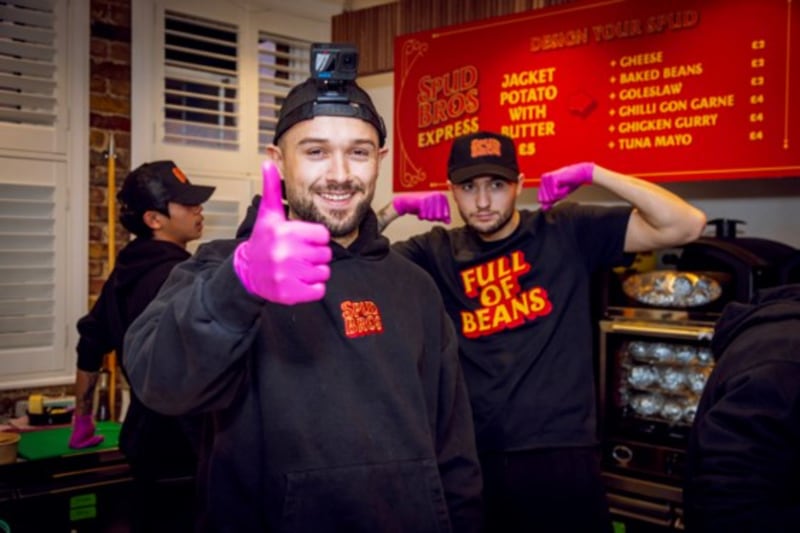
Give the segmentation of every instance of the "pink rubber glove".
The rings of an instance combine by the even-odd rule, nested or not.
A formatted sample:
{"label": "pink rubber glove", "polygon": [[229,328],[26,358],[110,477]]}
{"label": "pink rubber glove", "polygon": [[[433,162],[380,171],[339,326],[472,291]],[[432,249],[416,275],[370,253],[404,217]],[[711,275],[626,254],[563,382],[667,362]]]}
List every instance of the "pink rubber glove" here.
{"label": "pink rubber glove", "polygon": [[332,258],[332,251],[329,245],[330,233],[322,224],[286,219],[281,198],[281,180],[277,167],[267,160],[262,166],[263,192],[253,230],[248,240],[238,245],[234,254],[233,264],[235,272],[248,292],[273,302],[288,305],[321,300],[325,293],[325,284],[330,276],[329,264]]}
{"label": "pink rubber glove", "polygon": [[450,212],[449,203],[446,195],[440,192],[432,192],[430,193],[412,193],[399,195],[395,196],[392,202],[394,208],[398,215],[413,214],[417,215],[420,220],[439,221],[450,224]]}
{"label": "pink rubber glove", "polygon": [[85,415],[74,415],[73,429],[69,441],[69,448],[78,449],[96,446],[104,440],[104,435],[95,435],[95,426],[92,415],[89,414]]}
{"label": "pink rubber glove", "polygon": [[538,200],[543,211],[549,210],[555,203],[568,195],[582,185],[592,183],[593,177],[594,163],[584,162],[563,167],[550,172],[544,173],[541,178],[541,182],[538,193]]}

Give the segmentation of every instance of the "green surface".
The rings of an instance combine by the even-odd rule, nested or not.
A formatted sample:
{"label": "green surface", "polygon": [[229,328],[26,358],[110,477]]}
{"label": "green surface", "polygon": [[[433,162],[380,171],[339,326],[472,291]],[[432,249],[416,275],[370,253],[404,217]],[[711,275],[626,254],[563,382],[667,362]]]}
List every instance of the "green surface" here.
{"label": "green surface", "polygon": [[21,458],[32,460],[50,458],[79,453],[91,452],[118,447],[119,436],[121,424],[117,422],[98,422],[96,432],[105,436],[105,441],[94,447],[77,450],[69,448],[68,443],[72,428],[66,427],[39,430],[21,433],[21,439],[18,445],[18,454]]}

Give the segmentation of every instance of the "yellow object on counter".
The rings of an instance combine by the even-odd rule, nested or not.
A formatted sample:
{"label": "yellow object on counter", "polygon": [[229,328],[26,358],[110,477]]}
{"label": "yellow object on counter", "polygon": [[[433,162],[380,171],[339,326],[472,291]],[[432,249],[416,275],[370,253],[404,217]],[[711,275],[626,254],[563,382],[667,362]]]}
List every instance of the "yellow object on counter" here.
{"label": "yellow object on counter", "polygon": [[44,399],[43,395],[39,394],[33,394],[29,396],[28,403],[28,414],[44,414]]}

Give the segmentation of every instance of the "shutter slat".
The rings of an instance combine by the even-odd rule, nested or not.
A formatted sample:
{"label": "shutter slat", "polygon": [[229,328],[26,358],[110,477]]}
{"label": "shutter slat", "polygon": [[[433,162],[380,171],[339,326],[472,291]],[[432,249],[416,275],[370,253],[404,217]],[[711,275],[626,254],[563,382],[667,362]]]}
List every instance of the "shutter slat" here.
{"label": "shutter slat", "polygon": [[[228,55],[213,53],[209,51],[200,50],[195,48],[188,48],[175,45],[165,45],[165,51],[181,52],[202,58],[206,60],[212,60],[217,59],[230,61],[232,58]],[[223,72],[229,72],[235,75],[235,70],[222,69]]]}
{"label": "shutter slat", "polygon": [[0,109],[0,121],[4,122],[34,125],[51,126],[55,124],[56,118],[54,114],[50,113],[40,113]]}
{"label": "shutter slat", "polygon": [[54,334],[50,331],[33,331],[22,333],[0,333],[0,347],[7,349],[16,349],[49,346],[54,343]]}
{"label": "shutter slat", "polygon": [[25,317],[5,316],[0,317],[0,333],[12,333],[35,332],[46,332],[52,329],[53,319],[53,315],[30,315]]}
{"label": "shutter slat", "polygon": [[4,74],[0,74],[0,87],[18,90],[40,94],[51,94],[56,86],[55,82],[51,79],[32,78],[23,76],[13,76]]}
{"label": "shutter slat", "polygon": [[55,49],[50,46],[42,46],[16,41],[8,41],[0,39],[0,54],[17,57],[24,60],[37,60],[49,62],[53,62],[55,55]]}
{"label": "shutter slat", "polygon": [[47,63],[28,61],[20,59],[11,59],[0,56],[0,72],[17,72],[22,75],[26,75],[31,77],[48,78],[53,78],[56,70],[55,65],[51,63]]}
{"label": "shutter slat", "polygon": [[[21,252],[17,251],[13,253],[7,250],[0,250],[0,267],[27,265],[33,264],[43,266],[54,266],[54,257],[52,251],[33,251]],[[4,295],[0,294],[0,298]]]}
{"label": "shutter slat", "polygon": [[52,109],[56,103],[56,99],[52,97],[46,97],[20,93],[8,93],[0,90],[0,105],[16,106],[25,108],[29,111],[33,109]]}
{"label": "shutter slat", "polygon": [[55,34],[51,29],[39,28],[28,26],[2,23],[0,26],[0,38],[14,39],[19,41],[42,44],[49,44],[54,40]]}
{"label": "shutter slat", "polygon": [[54,285],[51,283],[26,283],[24,284],[0,284],[0,299],[28,298],[53,300]]}
{"label": "shutter slat", "polygon": [[235,150],[238,146],[238,141],[229,141],[222,139],[209,138],[200,136],[186,135],[188,134],[174,135],[166,134],[163,141],[168,142],[186,144],[191,144],[192,146],[208,148],[214,148],[230,150]]}
{"label": "shutter slat", "polygon": [[165,91],[165,95],[177,98],[182,98],[203,100],[209,102],[218,102],[222,103],[235,104],[237,100],[235,99],[215,96],[198,94],[187,91],[169,90]]}
{"label": "shutter slat", "polygon": [[54,5],[57,0],[14,0],[6,3],[34,10],[47,11],[53,11]]}
{"label": "shutter slat", "polygon": [[46,300],[0,300],[0,315],[9,317],[31,315],[36,314],[40,315],[45,314],[52,314],[53,310],[53,302]]}
{"label": "shutter slat", "polygon": [[53,26],[54,22],[54,18],[52,14],[45,11],[39,11],[32,9],[21,9],[11,6],[14,4],[20,5],[20,2],[15,2],[0,5],[0,20],[6,22],[10,22],[32,26],[44,27],[49,28]]}
{"label": "shutter slat", "polygon": [[[196,116],[200,115],[212,118],[225,117],[234,118],[239,115],[235,112],[227,112],[200,108],[188,106],[168,105],[166,107],[169,116],[169,111],[182,112]],[[210,124],[214,122],[208,121],[201,124]],[[189,125],[193,122],[187,121],[183,121]],[[237,128],[231,128],[235,130]]]}

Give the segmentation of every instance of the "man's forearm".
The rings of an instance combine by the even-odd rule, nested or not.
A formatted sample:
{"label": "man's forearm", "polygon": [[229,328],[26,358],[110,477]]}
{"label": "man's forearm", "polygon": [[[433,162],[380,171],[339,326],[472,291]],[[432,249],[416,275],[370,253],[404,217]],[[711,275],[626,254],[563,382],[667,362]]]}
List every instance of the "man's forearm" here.
{"label": "man's forearm", "polygon": [[389,203],[379,210],[376,213],[378,224],[378,230],[381,234],[389,224],[399,217],[399,215],[393,205],[393,202],[389,202]]}
{"label": "man's forearm", "polygon": [[631,204],[635,209],[626,235],[625,252],[637,252],[684,244],[698,238],[706,224],[705,214],[678,196],[662,187],[648,181],[612,171],[596,165],[593,174],[593,183],[610,191]]}
{"label": "man's forearm", "polygon": [[92,413],[94,393],[98,378],[100,372],[91,372],[78,369],[76,373],[76,381],[75,394],[76,398],[75,409],[75,414],[78,416],[90,414]]}

